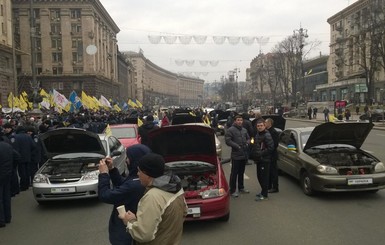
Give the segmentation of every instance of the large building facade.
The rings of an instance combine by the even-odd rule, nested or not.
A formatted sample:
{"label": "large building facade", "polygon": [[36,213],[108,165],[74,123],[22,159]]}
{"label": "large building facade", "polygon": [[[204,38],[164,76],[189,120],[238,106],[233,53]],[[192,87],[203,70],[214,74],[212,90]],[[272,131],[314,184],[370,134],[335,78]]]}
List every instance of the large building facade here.
{"label": "large building facade", "polygon": [[[359,0],[331,17],[327,20],[330,25],[330,59],[328,63],[329,79],[327,85],[319,86],[316,89],[322,94],[322,98],[326,100],[347,100],[356,103],[366,103],[369,96],[376,102],[381,102],[384,98],[385,81],[384,66],[381,55],[377,49],[385,38],[384,31],[384,15],[385,1],[381,0]],[[378,37],[383,40],[376,44],[373,41]],[[369,89],[373,92],[372,96],[368,94]],[[369,78],[371,87],[367,87]]]}
{"label": "large building facade", "polygon": [[15,87],[15,81],[13,69],[14,66],[13,63],[14,62],[13,55],[14,50],[12,48],[12,21],[11,0],[0,0],[0,62],[0,105],[8,105],[7,98],[9,92],[14,91]]}
{"label": "large building facade", "polygon": [[149,106],[157,105],[164,106],[198,106],[202,105],[203,99],[203,90],[204,80],[187,77],[168,71],[156,65],[145,57],[142,52],[137,53],[135,52],[124,52],[129,61],[133,64],[135,71],[133,80],[136,85],[137,93],[137,99]]}
{"label": "large building facade", "polygon": [[[14,38],[15,48],[19,49],[24,53],[17,55],[16,66],[18,78],[18,92],[25,91],[31,92],[33,86],[43,88],[48,91],[54,89],[67,96],[73,89],[77,92],[84,91],[88,94],[98,97],[102,95],[108,98],[118,98],[128,95],[128,87],[121,84],[127,82],[118,79],[118,51],[116,35],[120,31],[118,27],[98,0],[59,0],[55,1],[41,0],[13,0],[13,12]],[[121,91],[122,87],[127,90],[123,94]]]}

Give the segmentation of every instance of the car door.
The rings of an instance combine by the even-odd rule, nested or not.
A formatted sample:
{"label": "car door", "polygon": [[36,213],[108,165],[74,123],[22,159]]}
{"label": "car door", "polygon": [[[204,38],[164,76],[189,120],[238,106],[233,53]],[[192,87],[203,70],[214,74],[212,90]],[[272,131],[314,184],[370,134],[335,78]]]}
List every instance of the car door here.
{"label": "car door", "polygon": [[121,152],[121,154],[113,157],[114,166],[118,169],[121,174],[125,173],[126,167],[126,154],[124,146],[121,143],[116,137],[110,135],[109,140],[110,154],[112,154],[112,152],[117,150],[117,151]]}
{"label": "car door", "polygon": [[298,137],[296,137],[296,132],[292,130],[286,130],[281,133],[280,137],[279,148],[279,153],[278,168],[292,176],[297,177],[296,171],[297,167],[298,157],[298,150],[295,148],[298,144]]}

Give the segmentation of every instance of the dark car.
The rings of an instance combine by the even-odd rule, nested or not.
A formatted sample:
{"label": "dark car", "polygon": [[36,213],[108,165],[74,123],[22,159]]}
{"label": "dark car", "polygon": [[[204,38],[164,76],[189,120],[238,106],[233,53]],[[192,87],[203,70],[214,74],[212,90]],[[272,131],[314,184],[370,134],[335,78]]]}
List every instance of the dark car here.
{"label": "dark car", "polygon": [[172,171],[180,177],[185,194],[186,202],[188,206],[188,212],[186,220],[196,220],[219,219],[226,221],[229,220],[230,212],[230,197],[228,184],[220,161],[217,155],[216,147],[215,132],[212,128],[206,126],[181,124],[157,129],[149,132],[150,146],[153,152],[160,154],[165,158],[166,166],[166,171]]}
{"label": "dark car", "polygon": [[279,155],[277,164],[279,169],[299,180],[303,191],[307,195],[311,195],[318,191],[329,192],[356,191],[366,191],[375,192],[381,189],[385,188],[385,166],[379,159],[366,151],[360,148],[374,125],[372,123],[356,122],[330,122],[321,124],[315,127],[297,128],[292,128],[284,130],[280,135],[278,150]]}
{"label": "dark car", "polygon": [[[373,109],[371,113],[372,121],[375,122],[379,122],[383,120],[384,118],[384,113],[383,109],[374,109],[374,111]],[[369,120],[368,116],[367,114],[363,114],[358,118],[362,121],[366,121]]]}

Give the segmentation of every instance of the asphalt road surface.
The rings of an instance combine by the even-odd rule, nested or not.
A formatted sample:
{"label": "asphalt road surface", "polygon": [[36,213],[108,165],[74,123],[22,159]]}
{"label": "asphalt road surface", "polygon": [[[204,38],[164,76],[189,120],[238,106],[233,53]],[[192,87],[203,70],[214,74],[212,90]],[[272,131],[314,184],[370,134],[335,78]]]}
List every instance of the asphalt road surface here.
{"label": "asphalt road surface", "polygon": [[[305,196],[302,192],[297,181],[285,175],[280,177],[280,192],[269,195],[269,200],[261,202],[254,202],[255,194],[260,191],[259,186],[256,181],[254,165],[248,165],[245,174],[245,186],[252,192],[231,200],[231,216],[228,222],[211,221],[185,223],[182,245],[209,244],[238,245],[270,244],[274,245],[287,244],[299,245],[303,244],[322,245],[328,244],[371,245],[383,244],[385,237],[384,227],[385,217],[385,189],[375,194],[365,193],[324,193],[314,197]],[[97,200],[62,202],[47,206],[39,206],[33,198],[32,191],[28,190],[15,197],[12,201],[13,214],[12,223],[0,229],[0,245],[21,245],[28,244],[51,245],[80,244],[89,245],[108,244],[108,221],[110,213],[112,207]],[[373,130],[363,147],[370,151],[384,161],[385,155],[383,148],[385,136],[385,131]],[[287,121],[287,127],[313,125],[307,122],[301,122]],[[229,156],[229,148],[223,144],[224,157]],[[229,176],[230,162],[224,165],[226,176]],[[219,136],[222,141],[224,136]]]}

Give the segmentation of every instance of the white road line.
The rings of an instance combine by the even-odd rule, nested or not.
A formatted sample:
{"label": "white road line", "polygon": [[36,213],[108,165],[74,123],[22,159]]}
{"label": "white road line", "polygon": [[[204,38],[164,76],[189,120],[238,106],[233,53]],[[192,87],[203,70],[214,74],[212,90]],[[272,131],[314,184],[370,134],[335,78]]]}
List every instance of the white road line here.
{"label": "white road line", "polygon": [[385,134],[375,134],[378,136],[385,136]]}

